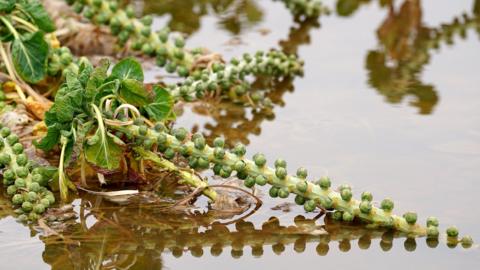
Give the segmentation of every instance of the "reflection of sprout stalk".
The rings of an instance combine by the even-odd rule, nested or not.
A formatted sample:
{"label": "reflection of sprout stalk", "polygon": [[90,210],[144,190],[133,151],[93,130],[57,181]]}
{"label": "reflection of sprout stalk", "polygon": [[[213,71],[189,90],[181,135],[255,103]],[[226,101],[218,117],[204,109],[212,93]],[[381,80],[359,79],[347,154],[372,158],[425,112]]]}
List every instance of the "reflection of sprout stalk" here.
{"label": "reflection of sprout stalk", "polygon": [[[137,139],[152,142],[148,144],[151,148],[154,143],[167,159],[173,159],[177,153],[189,159],[189,168],[202,170],[212,167],[214,173],[224,178],[230,177],[232,173],[236,171],[236,177],[243,180],[245,185],[250,188],[257,184],[262,186],[268,183],[272,186],[269,193],[272,197],[286,198],[292,193],[296,194],[295,203],[302,205],[307,212],[313,211],[316,207],[335,211],[333,216],[337,219],[347,221],[360,220],[380,228],[391,228],[413,236],[421,236],[426,235],[431,238],[439,237],[438,222],[437,218],[428,218],[426,227],[417,224],[417,213],[407,212],[402,217],[392,214],[394,203],[389,199],[383,200],[379,209],[372,204],[372,195],[367,192],[362,193],[361,200],[353,199],[353,194],[350,186],[342,185],[338,191],[332,190],[330,179],[325,177],[314,183],[307,181],[307,171],[303,168],[297,169],[296,176],[288,175],[285,161],[281,159],[275,160],[275,168],[268,167],[266,157],[260,153],[253,155],[253,161],[245,157],[246,150],[244,145],[238,144],[231,151],[224,149],[224,140],[216,138],[212,146],[207,145],[202,135],[194,134],[190,139],[185,129],[181,128],[173,130],[171,135],[162,128],[156,129],[150,129],[145,126],[132,125],[123,127],[111,127]],[[458,230],[449,228],[447,232],[450,237],[458,237]]]}
{"label": "reflection of sprout stalk", "polygon": [[298,18],[303,17],[307,18],[316,17],[327,10],[322,4],[320,0],[281,0],[295,17]]}
{"label": "reflection of sprout stalk", "polygon": [[[56,255],[55,261],[60,261],[58,256],[65,257],[62,261],[72,263],[71,258],[79,254],[98,254],[99,246],[103,247],[104,253],[98,255],[97,260],[90,260],[84,268],[98,264],[98,260],[114,264],[118,269],[122,265],[131,264],[138,265],[150,261],[151,265],[157,265],[150,260],[159,260],[163,252],[170,251],[173,256],[180,257],[187,252],[196,257],[202,257],[208,248],[212,256],[219,256],[227,249],[231,249],[231,256],[235,258],[242,257],[247,250],[251,248],[251,254],[256,257],[261,257],[266,249],[271,248],[276,255],[280,255],[289,248],[298,253],[302,253],[308,250],[307,246],[314,246],[317,254],[323,257],[330,252],[333,245],[337,243],[339,251],[348,252],[354,241],[362,249],[370,249],[374,239],[380,239],[379,244],[380,248],[386,252],[392,248],[395,239],[404,238],[404,248],[412,253],[416,248],[416,239],[402,233],[379,229],[372,229],[357,225],[350,225],[335,221],[328,217],[324,219],[325,225],[316,225],[317,219],[307,219],[302,216],[294,217],[294,225],[286,226],[281,225],[278,218],[272,217],[256,228],[253,223],[243,220],[235,223],[235,229],[219,223],[212,223],[212,219],[217,220],[208,213],[187,218],[165,213],[152,218],[152,215],[145,215],[145,210],[139,211],[135,209],[118,211],[105,210],[101,208],[89,210],[93,213],[103,216],[87,229],[77,225],[74,231],[63,234],[61,240],[57,236],[41,237],[45,244],[45,255]],[[90,241],[64,249],[65,245],[70,242],[85,239],[86,236]],[[439,244],[438,239],[427,239],[427,245],[433,249]],[[446,244],[450,247],[454,247],[459,243],[451,238]],[[43,256],[47,263],[53,263],[53,256]],[[119,259],[119,254],[129,254],[127,263],[124,259]],[[123,228],[129,229],[130,234],[121,234]],[[461,243],[466,249],[470,246]],[[85,218],[80,215],[80,220]]]}
{"label": "reflection of sprout stalk", "polygon": [[11,198],[13,204],[19,207],[14,211],[19,215],[19,220],[23,221],[30,220],[36,220],[55,200],[53,193],[47,189],[48,183],[52,173],[48,173],[47,169],[43,167],[37,167],[32,163],[24,152],[24,148],[16,134],[12,134],[10,128],[4,127],[0,129],[0,167],[3,167],[3,184],[6,188],[6,192]]}
{"label": "reflection of sprout stalk", "polygon": [[[419,74],[425,65],[429,63],[431,51],[439,48],[442,43],[453,44],[455,36],[465,38],[468,30],[478,28],[480,21],[478,18],[469,16],[465,14],[460,17],[454,18],[452,22],[436,28],[430,28],[422,26],[414,29],[406,29],[416,35],[408,35],[404,38],[413,39],[407,43],[411,45],[400,50],[387,42],[391,37],[387,34],[385,36],[379,35],[379,41],[384,45],[382,49],[370,51],[366,59],[366,67],[369,72],[369,82],[378,92],[384,96],[389,103],[400,103],[405,96],[409,95],[413,96],[417,99],[409,104],[418,108],[421,114],[430,114],[435,105],[438,103],[439,98],[434,86],[423,83],[419,78]],[[382,33],[389,33],[385,29]],[[393,61],[394,65],[387,64]]]}

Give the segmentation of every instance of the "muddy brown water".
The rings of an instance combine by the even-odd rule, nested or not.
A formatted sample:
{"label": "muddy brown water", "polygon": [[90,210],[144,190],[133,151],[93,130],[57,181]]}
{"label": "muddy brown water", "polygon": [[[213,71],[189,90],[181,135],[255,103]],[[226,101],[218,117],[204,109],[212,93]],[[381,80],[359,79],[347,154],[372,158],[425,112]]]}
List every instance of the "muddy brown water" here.
{"label": "muddy brown water", "polygon": [[[314,21],[295,23],[281,2],[268,0],[206,1],[158,1],[136,2],[138,9],[158,15],[155,26],[167,25],[189,35],[188,43],[191,47],[204,46],[229,57],[262,49],[278,48],[297,53],[305,60],[305,76],[279,87],[273,98],[276,104],[273,115],[258,114],[230,104],[222,105],[223,109],[201,114],[202,107],[186,106],[177,123],[211,135],[223,135],[232,142],[241,141],[248,144],[249,153],[263,152],[270,161],[280,156],[287,160],[290,172],[301,166],[307,167],[312,178],[328,174],[335,184],[349,183],[359,195],[364,190],[371,191],[378,202],[385,197],[394,198],[397,213],[412,210],[417,211],[422,220],[431,214],[439,218],[443,229],[450,225],[459,226],[461,234],[470,234],[476,242],[480,242],[480,212],[477,208],[480,189],[480,46],[480,1],[458,0],[393,1],[393,6],[381,6],[379,1],[324,1],[332,12]],[[427,243],[425,239],[405,240],[360,226],[338,225],[322,218],[314,220],[316,213],[306,215],[300,207],[292,205],[279,207],[289,212],[271,209],[289,200],[273,199],[263,196],[264,204],[256,213],[236,225],[211,225],[215,220],[206,213],[188,216],[165,214],[154,208],[116,207],[92,197],[74,201],[76,211],[87,205],[88,216],[83,224],[78,220],[74,231],[64,240],[46,240],[4,212],[0,218],[0,269],[284,269],[329,267],[363,269],[476,269],[480,267],[480,251],[477,245],[469,249],[447,247],[445,243]],[[454,21],[464,13],[478,22],[468,25],[463,38],[461,24]],[[435,39],[428,35],[435,29],[443,34],[435,50]],[[151,81],[162,72],[154,70],[148,74]],[[450,38],[447,31],[455,32]]]}

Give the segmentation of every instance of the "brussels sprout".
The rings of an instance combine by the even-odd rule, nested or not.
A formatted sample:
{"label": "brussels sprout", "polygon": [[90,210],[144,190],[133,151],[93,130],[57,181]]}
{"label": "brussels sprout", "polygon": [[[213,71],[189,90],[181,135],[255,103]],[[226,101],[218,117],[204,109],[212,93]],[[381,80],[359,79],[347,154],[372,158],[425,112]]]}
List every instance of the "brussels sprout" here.
{"label": "brussels sprout", "polygon": [[439,222],[437,218],[435,217],[428,217],[426,223],[427,227],[428,227],[432,226],[437,227],[439,226]]}
{"label": "brussels sprout", "polygon": [[354,217],[355,216],[351,213],[347,211],[343,212],[343,213],[342,217],[344,221],[349,222],[353,221]]}
{"label": "brussels sprout", "polygon": [[349,202],[351,200],[352,196],[352,192],[351,190],[347,188],[343,188],[340,193],[341,197],[344,201]]}
{"label": "brussels sprout", "polygon": [[[149,37],[151,34],[151,27],[149,26],[144,26],[141,30],[141,34],[145,37]],[[153,50],[152,48],[152,52],[153,54]],[[148,43],[144,44],[145,45]]]}
{"label": "brussels sprout", "polygon": [[225,155],[225,150],[223,148],[217,147],[214,150],[214,157],[217,159],[223,159]]}
{"label": "brussels sprout", "polygon": [[25,154],[19,154],[18,156],[17,154],[16,161],[17,165],[21,166],[25,166],[27,165],[29,160],[28,159],[27,155]]}
{"label": "brussels sprout", "polygon": [[301,168],[298,168],[296,173],[297,177],[301,178],[302,179],[306,179],[308,174],[307,169],[303,167],[299,167]]}
{"label": "brussels sprout", "polygon": [[306,200],[303,196],[299,195],[296,195],[295,198],[295,203],[298,205],[302,205],[304,204]]}
{"label": "brussels sprout", "polygon": [[229,166],[222,166],[221,170],[220,171],[220,176],[224,178],[226,178],[230,177],[232,172],[232,168]]}
{"label": "brussels sprout", "polygon": [[394,206],[394,202],[392,200],[388,199],[384,199],[383,201],[382,199],[381,205],[381,209],[385,211],[386,212],[391,212],[393,210]]}
{"label": "brussels sprout", "polygon": [[141,125],[138,129],[139,134],[142,136],[146,136],[148,132],[148,128],[147,127],[142,125],[142,127]]}
{"label": "brussels sprout", "polygon": [[304,204],[304,210],[307,212],[311,212],[315,210],[316,206],[316,204],[314,200],[307,200]]}
{"label": "brussels sprout", "polygon": [[[133,32],[135,30],[135,26],[133,22],[126,22],[124,25],[124,31],[122,31],[123,34],[121,35],[126,34],[127,38],[128,39],[131,32]],[[143,45],[143,42],[142,43]]]}
{"label": "brussels sprout", "polygon": [[118,9],[118,3],[113,1],[112,2],[108,2],[109,6],[109,8],[112,12],[116,12]]}
{"label": "brussels sprout", "polygon": [[141,23],[145,25],[146,26],[151,26],[153,22],[153,17],[151,15],[147,15],[145,16],[140,19]]}
{"label": "brussels sprout", "polygon": [[24,201],[22,204],[22,210],[26,212],[28,212],[32,211],[33,207],[32,203],[28,201]]}
{"label": "brussels sprout", "polygon": [[55,198],[53,194],[53,193],[50,192],[44,197],[49,201],[50,205],[51,205],[55,203]]}
{"label": "brussels sprout", "polygon": [[143,141],[143,145],[145,149],[151,149],[153,147],[154,141],[151,139],[148,138]]}
{"label": "brussels sprout", "polygon": [[274,186],[270,188],[269,191],[269,195],[273,198],[279,197],[278,196],[279,189],[278,187],[274,187]]}
{"label": "brussels sprout", "polygon": [[14,183],[14,179],[3,178],[3,182],[2,180],[4,186],[8,186],[13,184]]}
{"label": "brussels sprout", "polygon": [[236,144],[232,152],[239,157],[243,157],[246,153],[246,149],[245,145],[241,144],[242,143]]}
{"label": "brussels sprout", "polygon": [[143,44],[141,49],[144,54],[149,55],[153,55],[154,51],[154,49],[150,44],[146,43],[144,44]]}
{"label": "brussels sprout", "polygon": [[240,160],[238,160],[234,165],[234,169],[238,172],[239,172],[243,171],[246,167],[246,165],[244,161]]}
{"label": "brussels sprout", "polygon": [[177,68],[177,64],[173,62],[169,62],[166,66],[165,68],[168,73],[172,73],[176,72]]}
{"label": "brussels sprout", "polygon": [[216,137],[213,141],[213,145],[216,147],[225,147],[225,140],[221,137]]}
{"label": "brussels sprout", "polygon": [[[154,129],[155,131],[160,132],[164,131],[166,128],[164,124],[159,122],[155,124]],[[164,134],[160,134],[159,137],[160,135],[165,136]]]}
{"label": "brussels sprout", "polygon": [[22,214],[18,216],[17,220],[20,222],[27,222],[28,220],[28,216],[26,214]]}
{"label": "brussels sprout", "polygon": [[129,5],[125,8],[126,15],[130,18],[136,17],[135,16],[135,12],[133,6]]}
{"label": "brussels sprout", "polygon": [[197,162],[197,166],[201,169],[205,169],[209,168],[210,164],[208,160],[204,158],[200,157],[201,158],[198,158]]}
{"label": "brussels sprout", "polygon": [[416,223],[417,219],[417,214],[413,212],[408,212],[403,215],[403,216],[408,224],[412,225]]}
{"label": "brussels sprout", "polygon": [[23,153],[23,151],[24,149],[22,144],[18,143],[17,143],[13,145],[12,148],[13,152],[18,155],[19,154]]}
{"label": "brussels sprout", "polygon": [[177,36],[179,37],[176,37],[174,42],[176,47],[179,48],[183,48],[185,46],[185,42],[183,37],[181,36]]}
{"label": "brussels sprout", "polygon": [[7,193],[9,196],[13,196],[17,191],[17,187],[14,185],[10,185],[9,187],[8,185],[7,192]]}
{"label": "brussels sprout", "polygon": [[175,154],[175,151],[171,148],[169,148],[165,150],[164,154],[165,158],[170,159],[174,158]]}
{"label": "brussels sprout", "polygon": [[6,165],[10,164],[11,160],[11,156],[9,154],[5,153],[1,153],[0,156],[0,164],[2,165]]}
{"label": "brussels sprout", "polygon": [[50,201],[46,198],[44,198],[40,200],[40,203],[44,205],[45,208],[48,208],[50,205]]}
{"label": "brussels sprout", "polygon": [[212,169],[215,175],[219,175],[222,168],[222,165],[220,164],[215,164]]}
{"label": "brussels sprout", "polygon": [[298,183],[297,181],[296,188],[298,191],[303,193],[307,191],[308,187],[308,185],[307,181],[299,181]]}
{"label": "brussels sprout", "polygon": [[130,33],[126,30],[121,31],[118,35],[118,40],[120,43],[121,44],[125,44],[128,40],[130,36]]}
{"label": "brussels sprout", "polygon": [[17,176],[22,178],[26,178],[28,176],[29,172],[29,170],[25,167],[18,167],[16,171],[15,171]]}
{"label": "brussels sprout", "polygon": [[0,130],[0,135],[4,138],[8,137],[11,133],[11,130],[7,127],[2,127]]}
{"label": "brussels sprout", "polygon": [[25,179],[21,178],[17,178],[15,181],[15,186],[18,188],[25,188],[26,186],[26,184]]}
{"label": "brussels sprout", "polygon": [[263,186],[267,183],[267,179],[262,175],[260,174],[255,177],[255,181],[258,185]]}
{"label": "brussels sprout", "polygon": [[366,191],[362,193],[361,196],[361,200],[363,201],[367,201],[371,202],[373,199],[373,197],[371,193]]}
{"label": "brussels sprout", "polygon": [[62,53],[60,57],[60,60],[63,65],[69,65],[73,60],[73,56],[69,53]]}
{"label": "brussels sprout", "polygon": [[35,221],[39,219],[39,215],[38,214],[34,212],[30,212],[28,215],[28,219],[31,221]]}
{"label": "brussels sprout", "polygon": [[191,149],[186,145],[181,145],[179,151],[179,152],[182,156],[187,157],[191,155],[192,153]]}
{"label": "brussels sprout", "polygon": [[249,188],[252,188],[256,183],[256,178],[254,178],[250,176],[246,178],[244,182],[244,185]]}
{"label": "brussels sprout", "polygon": [[32,191],[31,191],[29,192],[28,192],[26,197],[28,201],[33,202],[37,201],[38,197],[37,193]]}
{"label": "brussels sprout", "polygon": [[278,196],[281,198],[286,198],[288,197],[290,193],[289,193],[288,189],[284,188],[280,188],[280,190],[278,192]]}
{"label": "brussels sprout", "polygon": [[203,150],[205,147],[206,146],[206,142],[204,138],[203,137],[199,137],[194,140],[194,144],[195,148],[197,148],[199,150]]}
{"label": "brussels sprout", "polygon": [[279,179],[283,179],[282,180],[286,178],[287,174],[287,173],[286,169],[282,167],[277,167],[275,171],[275,174]]}
{"label": "brussels sprout", "polygon": [[255,163],[258,167],[262,167],[266,164],[266,160],[265,156],[261,153],[258,153],[253,156],[253,159]]}
{"label": "brussels sprout", "polygon": [[24,201],[24,199],[22,195],[20,194],[15,194],[12,198],[12,203],[16,205],[21,205]]}
{"label": "brussels sprout", "polygon": [[177,72],[179,76],[183,77],[187,77],[189,75],[189,71],[188,68],[182,65],[181,65],[177,68]]}
{"label": "brussels sprout", "polygon": [[181,141],[185,140],[185,139],[187,135],[187,130],[183,128],[178,128],[173,131],[174,136],[178,139],[177,140]]}
{"label": "brussels sprout", "polygon": [[41,187],[39,183],[35,182],[32,182],[29,186],[29,190],[33,192],[39,192]]}
{"label": "brussels sprout", "polygon": [[45,211],[45,207],[46,208],[44,204],[41,203],[39,204],[34,205],[33,210],[34,212],[38,214],[41,214]]}
{"label": "brussels sprout", "polygon": [[92,3],[95,7],[101,7],[101,6],[103,2],[102,0],[93,0]]}
{"label": "brussels sprout", "polygon": [[141,41],[135,40],[137,41],[135,41],[131,44],[131,48],[136,51],[138,51],[142,49],[143,42]]}
{"label": "brussels sprout", "polygon": [[328,190],[331,186],[331,180],[327,177],[322,177],[319,181],[318,183],[320,187],[324,190]]}
{"label": "brussels sprout", "polygon": [[359,206],[361,212],[365,214],[369,214],[370,213],[372,209],[372,206],[370,202],[371,201],[365,200],[361,202]]}
{"label": "brussels sprout", "polygon": [[332,217],[334,220],[341,221],[343,218],[343,213],[340,211],[335,211],[334,213],[333,211]]}
{"label": "brussels sprout", "polygon": [[430,238],[438,238],[439,234],[439,231],[437,227],[433,226],[429,226],[426,231],[427,233],[427,237]]}
{"label": "brussels sprout", "polygon": [[246,92],[246,90],[244,86],[242,85],[238,85],[234,87],[234,90],[236,95],[241,96],[245,94]]}
{"label": "brussels sprout", "polygon": [[458,237],[459,233],[458,229],[454,226],[447,228],[446,232],[448,237]]}
{"label": "brussels sprout", "polygon": [[274,164],[276,168],[279,167],[281,167],[286,168],[287,164],[285,160],[281,159],[277,159]]}
{"label": "brussels sprout", "polygon": [[10,180],[14,180],[16,176],[15,177],[15,173],[12,170],[8,169],[4,171],[3,174],[3,178],[10,181]]}
{"label": "brussels sprout", "polygon": [[73,9],[75,13],[79,14],[83,11],[84,7],[84,5],[83,4],[79,2],[75,2],[72,7],[72,9]]}
{"label": "brussels sprout", "polygon": [[34,173],[32,176],[32,181],[35,183],[37,183],[43,186],[42,184],[43,182],[43,177],[42,175],[38,173]]}

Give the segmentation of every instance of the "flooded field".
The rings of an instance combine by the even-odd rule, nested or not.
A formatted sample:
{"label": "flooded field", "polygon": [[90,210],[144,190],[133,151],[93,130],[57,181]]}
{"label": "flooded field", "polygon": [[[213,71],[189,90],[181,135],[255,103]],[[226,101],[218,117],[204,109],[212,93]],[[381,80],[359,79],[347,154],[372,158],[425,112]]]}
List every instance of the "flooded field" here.
{"label": "flooded field", "polygon": [[[177,124],[203,133],[210,142],[216,136],[224,136],[229,145],[241,142],[247,145],[248,156],[260,151],[271,160],[281,157],[288,161],[289,168],[305,167],[313,178],[328,175],[336,185],[350,184],[358,195],[365,190],[372,192],[376,204],[386,197],[394,199],[396,212],[417,211],[421,221],[431,215],[440,218],[442,231],[449,225],[456,225],[463,234],[471,235],[476,243],[469,249],[449,247],[441,237],[439,242],[408,238],[401,234],[368,228],[364,225],[339,223],[317,212],[307,213],[291,200],[269,198],[267,188],[259,187],[257,194],[263,201],[262,206],[246,218],[235,216],[223,219],[203,209],[188,214],[165,212],[160,205],[119,205],[94,196],[82,196],[73,201],[78,218],[71,221],[71,230],[63,236],[46,238],[36,233],[34,228],[16,222],[6,206],[0,213],[0,260],[4,269],[283,269],[328,267],[362,269],[476,269],[480,267],[480,212],[477,208],[480,189],[480,0],[400,0],[396,1],[356,0],[325,0],[324,4],[329,10],[316,19],[295,21],[281,1],[264,0],[198,1],[135,1],[138,12],[155,15],[153,28],[167,25],[174,30],[185,33],[190,47],[204,47],[228,57],[274,48],[299,55],[305,62],[304,77],[277,84],[270,96],[275,106],[269,114],[231,103],[209,104],[186,104],[179,109]],[[163,72],[153,68],[146,75],[148,82],[156,82]]]}

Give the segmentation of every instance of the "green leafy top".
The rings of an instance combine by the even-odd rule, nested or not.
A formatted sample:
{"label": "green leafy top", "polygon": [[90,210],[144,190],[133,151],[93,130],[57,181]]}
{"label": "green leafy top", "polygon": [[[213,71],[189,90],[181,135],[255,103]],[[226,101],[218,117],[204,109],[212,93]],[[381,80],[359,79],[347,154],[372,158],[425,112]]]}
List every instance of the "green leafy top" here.
{"label": "green leafy top", "polygon": [[121,150],[119,146],[120,139],[109,133],[104,124],[105,119],[112,120],[114,110],[125,104],[132,105],[147,118],[156,122],[169,120],[174,117],[172,110],[173,106],[173,100],[168,91],[155,85],[153,92],[147,90],[143,85],[144,74],[140,64],[132,58],[127,58],[114,65],[109,75],[110,62],[106,59],[102,60],[98,67],[94,68],[88,60],[81,59],[78,74],[67,72],[65,82],[60,88],[55,97],[55,102],[51,108],[45,115],[45,122],[47,126],[47,135],[35,146],[45,151],[51,150],[56,146],[62,144],[62,137],[75,143],[66,143],[66,162],[69,158],[74,145],[81,145],[88,161],[99,167],[110,170],[119,168],[119,163],[116,157],[120,158]]}
{"label": "green leafy top", "polygon": [[[47,61],[50,49],[49,45],[44,38],[44,33],[49,33],[55,31],[55,25],[40,2],[36,0],[22,0],[18,1],[10,0],[0,0],[0,46],[2,42],[10,42],[12,54],[12,63],[20,77],[27,82],[32,83],[36,83],[44,79],[47,73]],[[11,65],[3,54],[2,59],[6,64],[8,68]],[[11,76],[15,76],[9,71]]]}

